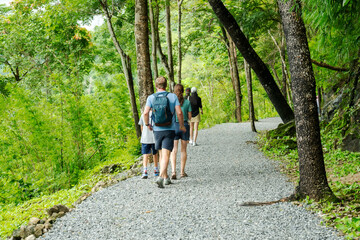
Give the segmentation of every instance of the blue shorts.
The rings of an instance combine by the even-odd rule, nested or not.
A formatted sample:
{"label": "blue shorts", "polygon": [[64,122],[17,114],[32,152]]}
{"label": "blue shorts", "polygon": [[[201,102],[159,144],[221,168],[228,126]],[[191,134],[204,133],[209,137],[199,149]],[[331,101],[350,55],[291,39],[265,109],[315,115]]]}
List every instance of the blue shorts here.
{"label": "blue shorts", "polygon": [[175,139],[173,140],[177,140],[181,139],[185,141],[189,141],[190,135],[190,127],[188,123],[189,122],[184,122],[184,125],[186,129],[186,132],[185,133],[180,130],[180,126],[178,122],[175,122]]}
{"label": "blue shorts", "polygon": [[175,131],[171,130],[166,130],[164,131],[153,131],[155,140],[155,149],[158,150],[163,149],[163,148],[168,150],[171,151],[173,150],[175,134]]}
{"label": "blue shorts", "polygon": [[141,154],[150,154],[152,153],[153,155],[157,154],[157,150],[155,148],[155,144],[146,144],[142,143],[141,152]]}

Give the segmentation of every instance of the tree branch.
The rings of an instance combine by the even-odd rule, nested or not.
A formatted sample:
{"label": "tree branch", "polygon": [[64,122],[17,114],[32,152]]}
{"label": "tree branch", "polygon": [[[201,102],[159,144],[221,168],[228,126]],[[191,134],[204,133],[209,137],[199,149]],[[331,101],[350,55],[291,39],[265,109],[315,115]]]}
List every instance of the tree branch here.
{"label": "tree branch", "polygon": [[15,77],[16,75],[16,74],[13,69],[11,65],[8,61],[9,60],[5,60],[5,64],[9,66],[11,71],[12,72]]}
{"label": "tree branch", "polygon": [[347,68],[335,67],[322,62],[318,62],[315,60],[311,59],[311,62],[316,65],[320,67],[326,68],[332,70],[342,72],[346,72],[350,70],[350,69]]}

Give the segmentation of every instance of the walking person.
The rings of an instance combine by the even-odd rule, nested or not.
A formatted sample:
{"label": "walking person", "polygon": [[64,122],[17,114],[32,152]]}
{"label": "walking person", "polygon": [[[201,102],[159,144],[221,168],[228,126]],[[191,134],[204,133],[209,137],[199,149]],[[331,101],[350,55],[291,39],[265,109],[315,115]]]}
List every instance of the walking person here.
{"label": "walking person", "polygon": [[196,87],[192,87],[191,90],[191,95],[189,99],[191,104],[192,112],[192,117],[190,123],[190,145],[195,146],[197,146],[196,140],[197,140],[198,133],[198,129],[201,118],[200,117],[200,111],[202,115],[203,113],[201,98],[198,96]]}
{"label": "walking person", "polygon": [[[142,179],[147,179],[148,177],[148,173],[147,168],[149,157],[152,153],[153,156],[154,168],[154,176],[159,176],[159,171],[158,164],[159,156],[158,152],[155,148],[155,141],[153,131],[148,128],[145,124],[144,119],[144,114],[142,114],[138,124],[141,126],[141,139],[140,141],[142,145],[141,150],[142,155],[143,153],[143,168]],[[149,115],[149,116],[151,120],[151,111]]]}
{"label": "walking person", "polygon": [[187,177],[187,174],[185,172],[185,167],[187,159],[187,146],[189,139],[189,133],[190,127],[188,122],[191,118],[191,105],[189,100],[185,99],[183,95],[184,93],[184,87],[180,84],[176,84],[173,92],[177,95],[181,108],[184,118],[184,125],[187,131],[185,132],[180,131],[180,127],[178,119],[176,115],[175,128],[175,132],[174,147],[171,153],[170,160],[171,158],[171,164],[172,172],[171,179],[177,179],[176,174],[176,158],[177,156],[179,139],[181,139],[181,153],[180,157],[181,161],[180,173],[180,177]]}
{"label": "walking person", "polygon": [[[170,155],[174,145],[175,131],[175,114],[177,115],[179,122],[179,129],[186,133],[186,129],[184,125],[184,119],[178,98],[175,94],[166,91],[167,83],[167,79],[161,76],[156,79],[155,86],[158,91],[147,98],[144,114],[144,121],[146,126],[151,130],[153,129],[155,141],[155,149],[159,151],[160,155],[160,175],[156,182],[159,188],[164,188],[164,186],[172,183],[167,173]],[[149,124],[149,113],[152,109],[152,120],[153,126]]]}
{"label": "walking person", "polygon": [[189,100],[190,96],[191,90],[190,88],[186,88],[185,91],[185,97],[184,98],[188,100]]}

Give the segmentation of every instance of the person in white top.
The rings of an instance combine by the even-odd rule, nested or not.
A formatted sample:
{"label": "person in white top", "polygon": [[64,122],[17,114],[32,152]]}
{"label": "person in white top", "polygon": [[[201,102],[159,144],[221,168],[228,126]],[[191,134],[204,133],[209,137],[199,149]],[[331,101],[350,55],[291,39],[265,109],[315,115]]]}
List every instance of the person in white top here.
{"label": "person in white top", "polygon": [[[155,141],[153,131],[148,128],[145,124],[144,118],[144,114],[142,114],[138,124],[141,126],[141,132],[142,132],[140,141],[142,145],[141,152],[143,155],[143,168],[142,179],[147,179],[148,175],[147,166],[150,154],[153,154],[154,168],[154,176],[159,176],[158,159],[159,159],[158,155],[159,155],[157,150],[155,148]],[[150,120],[151,118],[151,111],[150,113]]]}

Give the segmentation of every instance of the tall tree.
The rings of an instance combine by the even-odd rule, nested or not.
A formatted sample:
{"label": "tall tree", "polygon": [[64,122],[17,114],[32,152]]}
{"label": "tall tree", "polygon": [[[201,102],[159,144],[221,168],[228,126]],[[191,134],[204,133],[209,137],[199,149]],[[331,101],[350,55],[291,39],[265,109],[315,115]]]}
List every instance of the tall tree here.
{"label": "tall tree", "polygon": [[242,104],[242,97],[241,88],[238,69],[238,63],[236,49],[235,45],[231,38],[231,37],[223,27],[221,27],[221,28],[225,42],[227,47],[229,63],[232,82],[233,87],[235,94],[235,105],[236,107],[235,112],[235,116],[238,122],[242,122],[241,108]]}
{"label": "tall tree", "polygon": [[148,25],[148,15],[147,0],[136,0],[135,11],[135,37],[136,41],[137,63],[137,68],[139,84],[139,95],[141,108],[145,107],[147,97],[153,93],[154,93],[154,89],[152,80],[151,69],[149,48]]}
{"label": "tall tree", "polygon": [[113,15],[110,12],[108,6],[107,0],[98,0],[101,6],[106,19],[107,26],[113,42],[117,51],[121,58],[122,65],[124,74],[126,79],[129,92],[132,110],[134,122],[135,127],[137,135],[139,138],[141,135],[141,130],[139,125],[138,124],[139,120],[139,116],[136,101],[135,93],[134,88],[132,71],[131,66],[131,60],[130,58],[124,51],[121,47],[118,40],[113,27],[112,22],[111,20]]}
{"label": "tall tree", "polygon": [[[25,3],[15,2],[12,5],[13,10],[11,12],[10,8],[4,8],[4,13],[0,22],[0,65],[4,64],[10,71],[12,75],[10,81],[15,80],[16,82],[20,82],[34,73],[35,74],[40,71],[42,71],[43,66],[50,61],[50,57],[45,46],[49,46],[49,40],[46,36],[44,24],[42,21],[41,13],[30,14],[33,8],[30,9]],[[32,21],[33,27],[29,30],[27,23]],[[11,13],[13,14],[5,14],[7,12]]]}
{"label": "tall tree", "polygon": [[169,76],[169,87],[171,92],[173,92],[174,86],[175,86],[174,75],[173,56],[172,49],[172,40],[171,21],[170,2],[170,0],[165,0],[166,21],[166,34],[167,44],[168,56]]}
{"label": "tall tree", "polygon": [[[158,4],[155,4],[155,11],[154,16],[155,22],[154,20],[155,25],[154,26],[155,34],[155,38],[157,53],[158,54],[162,64],[168,77],[168,79],[170,82],[172,78],[173,80],[173,72],[170,67],[167,56],[163,53],[161,45],[159,30],[159,26],[158,25],[159,21],[155,21],[159,19],[159,6]],[[169,84],[170,86],[175,84]],[[156,2],[157,3],[157,0],[155,0]]]}
{"label": "tall tree", "polygon": [[181,79],[182,57],[181,37],[181,21],[182,13],[181,6],[183,2],[183,0],[178,0],[178,83],[182,84],[181,83]]}
{"label": "tall tree", "polygon": [[316,88],[315,81],[306,34],[306,29],[301,14],[301,4],[299,0],[278,0],[279,9],[282,19],[283,28],[285,34],[292,81],[292,90],[294,106],[297,140],[299,161],[300,180],[295,192],[301,197],[309,196],[312,199],[318,200],[324,198],[335,198],[329,186],[327,181],[320,135],[320,131],[315,92]]}
{"label": "tall tree", "polygon": [[255,122],[255,115],[253,97],[252,86],[252,82],[251,69],[245,59],[244,60],[244,66],[246,78],[247,86],[248,97],[249,113],[249,117],[251,124],[251,128],[253,132],[258,132],[256,131]]}
{"label": "tall tree", "polygon": [[257,75],[269,98],[282,119],[284,123],[288,122],[294,119],[294,114],[275,82],[273,77],[268,69],[265,64],[257,54],[248,41],[238,25],[236,21],[229,11],[225,7],[221,0],[208,0],[213,10],[232,38],[236,46],[239,50],[242,55],[246,60]]}
{"label": "tall tree", "polygon": [[[158,22],[158,18],[154,17],[159,15],[158,13],[154,15],[154,9],[153,4],[156,5],[157,5],[157,0],[149,0],[149,17],[151,29],[152,50],[152,55],[151,53],[152,58],[153,68],[154,79],[157,79],[159,75],[158,73],[157,58],[157,45],[156,41],[157,41],[156,35],[158,30],[157,31]],[[158,8],[155,8],[155,10],[158,10]]]}

